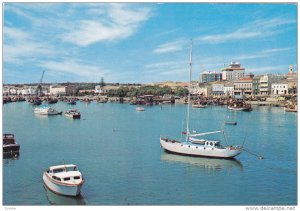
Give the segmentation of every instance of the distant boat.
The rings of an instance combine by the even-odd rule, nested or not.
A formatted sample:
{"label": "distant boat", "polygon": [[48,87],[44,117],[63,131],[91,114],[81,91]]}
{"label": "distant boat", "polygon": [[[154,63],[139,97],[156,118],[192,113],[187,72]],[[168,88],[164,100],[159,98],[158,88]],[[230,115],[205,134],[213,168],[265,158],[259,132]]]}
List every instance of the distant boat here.
{"label": "distant boat", "polygon": [[38,107],[40,108],[35,108],[34,111],[34,113],[42,115],[58,115],[63,113],[60,111],[58,111],[51,107]]}
{"label": "distant boat", "polygon": [[74,105],[76,104],[76,101],[74,100],[69,100],[67,103],[67,104]]}
{"label": "distant boat", "polygon": [[136,111],[144,111],[146,110],[142,107],[136,107]]}
{"label": "distant boat", "polygon": [[82,186],[84,182],[84,180],[81,173],[77,170],[77,166],[73,164],[65,164],[67,165],[62,165],[52,166],[47,170],[43,173],[43,181],[47,188],[53,192],[57,194],[69,196],[76,196],[80,194],[80,191]]}
{"label": "distant boat", "polygon": [[206,108],[206,105],[198,104],[193,104],[192,107],[195,108]]}
{"label": "distant boat", "polygon": [[252,111],[251,105],[243,106],[237,106],[235,103],[234,105],[228,106],[229,111],[230,110],[239,111]]}
{"label": "distant boat", "polygon": [[292,108],[286,107],[284,107],[284,111],[287,112],[297,112],[297,107]]}
{"label": "distant boat", "polygon": [[235,121],[232,122],[228,121],[226,122],[225,123],[225,124],[230,125],[237,125],[237,122]]}
{"label": "distant boat", "polygon": [[65,116],[73,119],[80,119],[81,117],[81,116],[80,112],[75,109],[69,109],[69,110],[65,112]]}
{"label": "distant boat", "polygon": [[[217,131],[199,133],[193,132],[195,131],[190,132],[189,126],[190,112],[190,91],[188,97],[187,116],[186,120],[187,124],[186,131],[181,133],[185,135],[185,140],[176,139],[169,137],[164,136],[160,136],[160,144],[163,149],[168,152],[181,155],[196,156],[202,157],[217,158],[232,158],[240,154],[243,150],[243,146],[229,146],[228,144],[224,146],[220,144],[220,141],[201,138],[197,137],[213,134],[219,133],[223,133],[226,142],[226,137],[223,130]],[[191,45],[190,58],[190,63],[189,61],[190,66],[189,77],[189,89],[191,86],[191,82],[192,60],[192,47]]]}
{"label": "distant boat", "polygon": [[14,135],[15,134],[3,134],[3,154],[10,153],[10,154],[19,153],[20,146],[16,141]]}
{"label": "distant boat", "polygon": [[58,102],[58,99],[48,99],[47,103],[48,101],[48,104],[53,104]]}

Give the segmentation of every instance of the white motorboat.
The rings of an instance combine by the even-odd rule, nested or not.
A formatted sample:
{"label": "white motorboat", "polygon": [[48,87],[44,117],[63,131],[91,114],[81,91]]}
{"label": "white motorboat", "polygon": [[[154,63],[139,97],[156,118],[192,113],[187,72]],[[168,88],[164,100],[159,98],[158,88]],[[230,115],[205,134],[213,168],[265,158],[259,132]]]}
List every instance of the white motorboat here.
{"label": "white motorboat", "polygon": [[58,111],[51,107],[37,107],[39,108],[35,108],[34,111],[35,114],[46,115],[58,115],[63,113],[60,111]]}
{"label": "white motorboat", "polygon": [[69,109],[69,110],[65,112],[65,116],[73,119],[80,119],[81,117],[81,116],[80,112],[75,109]]}
{"label": "white motorboat", "polygon": [[57,194],[69,196],[76,196],[80,194],[80,191],[82,186],[84,182],[84,180],[81,173],[77,170],[77,166],[73,164],[65,164],[67,165],[62,165],[52,166],[47,170],[43,173],[43,180],[46,187],[53,192]]}
{"label": "white motorboat", "polygon": [[[243,150],[243,146],[230,146],[228,142],[226,146],[222,146],[219,140],[212,140],[201,138],[196,137],[204,136],[217,133],[223,133],[225,141],[227,142],[226,137],[223,130],[210,132],[196,133],[195,132],[191,133],[189,128],[190,106],[190,92],[189,93],[188,97],[187,116],[187,123],[186,132],[182,132],[185,136],[185,140],[170,138],[164,136],[160,136],[160,145],[165,151],[177,154],[184,155],[205,157],[214,158],[232,158],[240,154]],[[189,65],[190,63],[189,80],[189,90],[190,90],[191,84],[192,59],[192,45],[191,47],[190,56],[190,60]]]}
{"label": "white motorboat", "polygon": [[138,107],[137,106],[136,111],[144,111],[146,110],[142,107]]}

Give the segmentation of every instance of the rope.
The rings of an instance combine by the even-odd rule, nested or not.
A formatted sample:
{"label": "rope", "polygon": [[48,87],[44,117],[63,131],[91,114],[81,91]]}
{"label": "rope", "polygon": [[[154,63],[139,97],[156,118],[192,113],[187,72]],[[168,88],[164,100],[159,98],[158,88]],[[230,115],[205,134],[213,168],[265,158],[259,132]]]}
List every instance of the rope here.
{"label": "rope", "polygon": [[261,155],[258,155],[252,152],[251,152],[248,150],[244,148],[242,149],[246,152],[247,152],[252,155],[258,157],[259,160],[260,158],[260,160],[265,158]]}

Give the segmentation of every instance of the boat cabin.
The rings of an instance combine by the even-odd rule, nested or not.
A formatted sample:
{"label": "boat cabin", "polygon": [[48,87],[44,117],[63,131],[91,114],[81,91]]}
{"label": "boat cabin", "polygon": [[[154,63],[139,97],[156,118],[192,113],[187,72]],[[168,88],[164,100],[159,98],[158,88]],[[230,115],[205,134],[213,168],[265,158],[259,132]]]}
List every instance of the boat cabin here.
{"label": "boat cabin", "polygon": [[53,166],[48,169],[47,172],[51,178],[58,181],[62,181],[67,182],[76,181],[80,182],[80,181],[82,178],[81,174],[78,170],[76,165],[70,164],[66,165]]}
{"label": "boat cabin", "polygon": [[15,144],[15,139],[14,134],[3,134],[3,145],[6,145]]}
{"label": "boat cabin", "polygon": [[221,147],[220,142],[221,141],[212,140],[198,139],[194,138],[190,138],[190,139],[193,144],[197,144],[210,147]]}

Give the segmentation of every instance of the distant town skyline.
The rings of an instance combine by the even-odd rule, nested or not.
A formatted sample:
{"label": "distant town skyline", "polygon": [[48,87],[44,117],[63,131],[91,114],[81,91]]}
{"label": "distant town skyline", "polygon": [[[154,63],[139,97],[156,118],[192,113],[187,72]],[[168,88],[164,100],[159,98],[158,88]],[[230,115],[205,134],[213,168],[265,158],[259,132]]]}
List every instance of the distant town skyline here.
{"label": "distant town skyline", "polygon": [[261,74],[270,73],[287,74],[289,69],[289,65],[293,64],[297,72],[297,3],[211,3],[62,3],[4,3],[3,50],[3,83],[7,84],[30,83],[37,83],[45,69],[43,82],[48,83],[77,82],[100,82],[102,76],[107,83],[146,83],[166,81],[188,81],[189,42],[193,39],[193,80],[198,80],[200,72],[207,71],[220,71],[232,61],[238,61],[246,69],[246,73]]}

